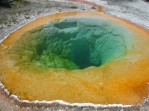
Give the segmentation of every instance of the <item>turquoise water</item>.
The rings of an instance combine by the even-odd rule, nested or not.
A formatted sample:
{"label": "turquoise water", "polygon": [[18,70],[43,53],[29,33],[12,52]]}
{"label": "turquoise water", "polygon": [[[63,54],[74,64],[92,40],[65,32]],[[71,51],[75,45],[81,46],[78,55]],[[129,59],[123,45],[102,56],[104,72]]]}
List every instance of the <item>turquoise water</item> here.
{"label": "turquoise water", "polygon": [[127,50],[127,39],[129,39],[129,35],[127,30],[122,26],[120,25],[104,19],[99,19],[92,17],[75,17],[73,18],[65,18],[60,20],[56,20],[49,23],[43,26],[37,27],[37,28],[30,31],[21,36],[21,38],[14,43],[11,48],[11,57],[16,60],[16,64],[29,65],[40,67],[53,68],[64,68],[69,70],[82,69],[92,66],[100,66],[108,62],[117,58],[125,55]]}

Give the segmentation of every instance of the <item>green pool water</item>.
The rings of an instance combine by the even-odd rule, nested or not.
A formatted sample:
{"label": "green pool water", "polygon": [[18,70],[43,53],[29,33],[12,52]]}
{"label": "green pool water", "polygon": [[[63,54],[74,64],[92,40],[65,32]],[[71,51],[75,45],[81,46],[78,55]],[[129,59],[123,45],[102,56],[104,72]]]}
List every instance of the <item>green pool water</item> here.
{"label": "green pool water", "polygon": [[95,66],[97,67],[102,65],[112,60],[125,56],[129,48],[128,41],[130,41],[130,35],[129,31],[119,24],[102,18],[90,17],[68,17],[70,18],[65,18],[58,20],[56,20],[44,25],[31,30],[22,35],[18,40],[11,45],[9,53],[11,57],[15,62],[15,65],[32,66],[43,68],[50,68],[59,69],[63,68],[68,70],[83,69],[91,66]]}

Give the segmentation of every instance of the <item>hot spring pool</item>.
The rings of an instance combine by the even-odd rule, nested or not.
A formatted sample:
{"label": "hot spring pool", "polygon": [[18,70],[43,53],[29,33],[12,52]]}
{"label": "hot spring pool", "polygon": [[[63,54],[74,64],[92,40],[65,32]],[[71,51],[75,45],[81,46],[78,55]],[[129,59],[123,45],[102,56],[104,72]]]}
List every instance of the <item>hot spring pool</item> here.
{"label": "hot spring pool", "polygon": [[131,41],[131,32],[121,25],[105,19],[101,17],[93,17],[86,16],[82,17],[70,17],[52,21],[47,24],[43,25],[25,33],[17,40],[12,44],[10,56],[14,59],[15,57],[16,64],[26,66],[33,66],[43,68],[48,68],[73,70],[84,69],[89,67],[94,66],[98,67],[107,62],[113,60],[120,58],[124,56],[131,46],[132,45],[128,42]]}
{"label": "hot spring pool", "polygon": [[136,104],[142,102],[147,95],[148,95],[147,84],[149,80],[149,70],[147,69],[149,64],[149,50],[145,47],[149,47],[149,32],[138,26],[127,21],[98,13],[64,12],[39,18],[26,25],[9,35],[7,39],[0,44],[0,79],[1,81],[11,94],[15,94],[22,100],[44,100],[48,101],[57,100],[62,100],[67,102],[76,103],[112,104]]}

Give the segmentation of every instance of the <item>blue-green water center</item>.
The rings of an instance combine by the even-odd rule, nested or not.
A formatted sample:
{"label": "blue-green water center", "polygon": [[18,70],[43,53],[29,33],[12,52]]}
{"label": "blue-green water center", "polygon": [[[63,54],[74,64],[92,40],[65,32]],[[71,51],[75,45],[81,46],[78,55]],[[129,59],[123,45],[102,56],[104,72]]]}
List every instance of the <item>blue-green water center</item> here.
{"label": "blue-green water center", "polygon": [[54,69],[60,68],[69,69],[67,70],[83,69],[92,66],[100,66],[114,59],[125,55],[127,48],[126,43],[126,39],[127,39],[125,35],[127,31],[120,25],[104,19],[103,18],[89,17],[76,17],[72,18],[66,18],[50,22],[47,24],[36,28],[24,34],[12,45],[11,50],[11,57],[16,60],[16,65],[18,64],[35,66],[40,68],[44,67],[49,68],[56,68]]}

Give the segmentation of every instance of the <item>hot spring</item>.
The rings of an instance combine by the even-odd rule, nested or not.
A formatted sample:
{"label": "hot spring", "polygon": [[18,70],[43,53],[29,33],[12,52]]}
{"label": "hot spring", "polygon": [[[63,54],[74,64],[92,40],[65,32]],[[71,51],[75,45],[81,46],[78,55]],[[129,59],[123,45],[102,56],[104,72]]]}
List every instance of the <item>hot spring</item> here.
{"label": "hot spring", "polygon": [[149,33],[142,28],[124,20],[98,13],[65,12],[43,17],[31,22],[9,35],[7,39],[0,44],[0,52],[1,56],[0,61],[0,79],[1,81],[11,94],[15,94],[22,100],[47,100],[45,101],[61,100],[73,103],[84,103],[107,104],[136,104],[142,102],[148,94],[147,84],[149,80],[149,71],[147,68],[149,64],[149,50],[145,47],[149,47]]}
{"label": "hot spring", "polygon": [[[58,20],[53,21],[45,25],[36,28],[29,31],[24,34],[12,45],[11,50],[12,59],[15,58],[16,64],[23,65],[23,66],[27,65],[36,66],[42,68],[48,68],[61,69],[61,68],[69,70],[83,69],[92,66],[98,67],[107,62],[118,58],[124,56],[128,48],[127,42],[130,37],[128,37],[130,32],[125,29],[120,25],[116,24],[102,18],[92,17],[76,17],[72,18],[66,18]],[[125,31],[125,37],[123,31]]]}

